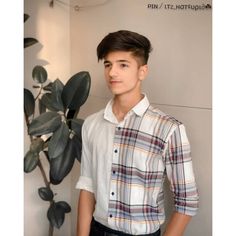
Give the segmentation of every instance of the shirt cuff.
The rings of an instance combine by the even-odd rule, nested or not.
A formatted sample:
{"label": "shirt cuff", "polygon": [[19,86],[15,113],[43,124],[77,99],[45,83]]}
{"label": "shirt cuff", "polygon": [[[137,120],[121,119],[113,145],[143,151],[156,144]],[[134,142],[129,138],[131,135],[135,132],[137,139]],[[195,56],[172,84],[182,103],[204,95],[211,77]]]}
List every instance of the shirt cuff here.
{"label": "shirt cuff", "polygon": [[77,189],[81,189],[86,190],[90,192],[94,193],[92,181],[92,179],[88,177],[82,176],[80,176],[75,188]]}
{"label": "shirt cuff", "polygon": [[191,203],[183,203],[179,205],[175,205],[175,210],[180,213],[191,216],[195,216],[197,213],[199,205],[198,199],[193,199]]}

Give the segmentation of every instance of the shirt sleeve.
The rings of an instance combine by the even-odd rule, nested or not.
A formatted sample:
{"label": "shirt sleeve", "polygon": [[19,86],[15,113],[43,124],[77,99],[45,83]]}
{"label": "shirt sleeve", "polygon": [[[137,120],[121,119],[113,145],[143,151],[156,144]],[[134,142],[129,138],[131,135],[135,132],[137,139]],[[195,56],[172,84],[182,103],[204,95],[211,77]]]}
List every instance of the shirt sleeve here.
{"label": "shirt sleeve", "polygon": [[94,191],[93,187],[92,174],[92,158],[91,153],[89,147],[89,142],[87,129],[86,125],[87,127],[86,119],[82,127],[82,153],[80,171],[80,176],[78,181],[76,184],[76,189],[83,189],[93,193]]}
{"label": "shirt sleeve", "polygon": [[194,216],[197,212],[199,201],[199,197],[196,184],[192,165],[192,161],[190,149],[190,146],[183,123],[176,128],[169,138],[167,144],[165,155],[166,170],[167,176],[170,182],[170,188],[174,195],[174,200],[175,210],[180,213],[187,215]]}

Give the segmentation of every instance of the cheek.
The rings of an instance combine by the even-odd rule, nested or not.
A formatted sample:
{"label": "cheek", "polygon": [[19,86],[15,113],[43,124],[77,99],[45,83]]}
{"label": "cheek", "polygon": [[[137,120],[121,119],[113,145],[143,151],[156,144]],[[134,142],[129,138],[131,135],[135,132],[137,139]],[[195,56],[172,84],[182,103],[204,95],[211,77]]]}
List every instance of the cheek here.
{"label": "cheek", "polygon": [[137,73],[137,75],[139,79],[143,78],[143,71],[141,70],[140,69]]}
{"label": "cheek", "polygon": [[136,85],[140,82],[139,79],[135,76],[134,76],[127,81],[127,85],[128,85],[132,87],[138,86]]}
{"label": "cheek", "polygon": [[134,71],[132,74],[132,79],[133,83],[136,83],[138,80],[139,82],[140,74],[138,71]]}
{"label": "cheek", "polygon": [[104,77],[106,81],[109,77],[109,74],[107,70],[104,70]]}

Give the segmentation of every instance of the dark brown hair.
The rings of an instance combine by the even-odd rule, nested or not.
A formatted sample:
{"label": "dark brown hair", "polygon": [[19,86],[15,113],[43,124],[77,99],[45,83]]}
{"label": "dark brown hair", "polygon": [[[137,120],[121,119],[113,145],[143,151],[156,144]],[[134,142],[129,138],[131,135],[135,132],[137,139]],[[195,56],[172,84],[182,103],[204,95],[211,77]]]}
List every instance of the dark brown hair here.
{"label": "dark brown hair", "polygon": [[125,30],[121,30],[116,32],[110,33],[106,36],[103,39],[99,44],[97,48],[97,54],[98,60],[104,59],[107,55],[108,53],[116,51],[125,51],[132,52],[133,56],[137,57],[139,59],[141,64],[143,65],[147,64],[149,56],[149,52],[150,53],[152,49],[150,41],[144,36],[137,33]]}

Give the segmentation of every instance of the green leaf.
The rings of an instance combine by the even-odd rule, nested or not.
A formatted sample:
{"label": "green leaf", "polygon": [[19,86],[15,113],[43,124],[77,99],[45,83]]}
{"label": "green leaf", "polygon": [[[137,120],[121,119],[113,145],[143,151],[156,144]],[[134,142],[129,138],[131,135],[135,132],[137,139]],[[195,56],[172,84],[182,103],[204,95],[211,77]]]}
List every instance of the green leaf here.
{"label": "green leaf", "polygon": [[55,203],[52,203],[48,210],[47,215],[47,217],[52,227],[55,227],[59,229],[63,223],[64,221],[65,216],[65,212],[63,208],[59,206]]}
{"label": "green leaf", "polygon": [[69,204],[67,202],[63,201],[60,201],[56,203],[57,206],[63,208],[65,213],[67,213],[71,212],[71,208]]}
{"label": "green leaf", "polygon": [[76,157],[76,158],[80,163],[81,161],[82,145],[82,127],[84,120],[80,119],[72,119],[71,122],[71,128],[75,133],[74,137],[72,139],[73,144],[75,149]]}
{"label": "green leaf", "polygon": [[51,93],[45,93],[42,97],[42,102],[49,110],[54,111],[64,111],[64,107],[62,102],[61,95],[64,86],[63,83],[58,79],[54,81],[51,86]]}
{"label": "green leaf", "polygon": [[30,149],[26,154],[24,158],[24,172],[27,173],[28,173],[34,170],[36,167],[38,163],[39,158],[39,154],[36,152],[32,152]]}
{"label": "green leaf", "polygon": [[61,179],[54,179],[53,176],[50,176],[50,183],[54,185],[56,185],[60,184],[63,180],[63,178]]}
{"label": "green leaf", "polygon": [[62,99],[61,97],[64,86],[64,84],[58,79],[57,79],[53,82],[52,87],[52,100],[53,106],[59,110],[59,111],[63,111],[64,109],[64,108],[63,104]]}
{"label": "green leaf", "polygon": [[34,113],[35,106],[35,102],[34,97],[30,90],[26,89],[24,89],[24,110],[25,114],[29,117],[30,116]]}
{"label": "green leaf", "polygon": [[84,121],[85,120],[79,119],[72,119],[71,122],[71,129],[75,132],[77,136],[81,137],[82,126]]}
{"label": "green leaf", "polygon": [[51,93],[52,89],[52,84],[54,83],[51,82],[42,88],[46,91],[50,91]]}
{"label": "green leaf", "polygon": [[28,131],[29,135],[33,135],[38,136],[45,134],[47,134],[55,131],[60,125],[62,121],[61,122],[61,117],[58,113],[54,112],[45,112],[36,118],[32,120],[32,121],[29,126]]}
{"label": "green leaf", "polygon": [[49,156],[48,155],[48,151],[44,151],[46,150],[43,151],[45,156],[49,163],[50,163]]}
{"label": "green leaf", "polygon": [[84,103],[87,99],[90,90],[91,80],[90,76],[88,72],[82,71],[72,76],[68,81],[64,87],[63,91],[62,92],[62,100],[65,108],[68,108],[72,110],[78,110]]}
{"label": "green leaf", "polygon": [[40,98],[39,100],[38,98],[39,106],[39,113],[41,114],[45,112],[46,112],[46,107]]}
{"label": "green leaf", "polygon": [[68,126],[63,122],[62,122],[60,126],[53,134],[49,142],[48,146],[48,150],[49,158],[52,159],[58,157],[63,152],[65,148],[69,138],[69,134],[70,134]]}
{"label": "green leaf", "polygon": [[35,44],[38,43],[38,40],[34,38],[24,38],[24,48],[26,48]]}
{"label": "green leaf", "polygon": [[71,170],[73,166],[75,158],[75,151],[73,143],[71,139],[69,139],[66,147],[63,153],[56,158],[50,160],[50,182],[55,185],[60,183],[67,175]]}
{"label": "green leaf", "polygon": [[38,189],[38,193],[42,200],[49,201],[53,200],[54,195],[53,194],[52,190],[50,188],[46,187],[42,187]]}
{"label": "green leaf", "polygon": [[32,76],[34,81],[41,84],[45,82],[47,79],[47,72],[43,66],[38,65],[34,67],[32,72]]}
{"label": "green leaf", "polygon": [[41,99],[42,104],[48,109],[51,111],[58,111],[57,107],[56,109],[55,107],[52,100],[52,94],[50,93],[47,93],[43,94],[43,95]]}
{"label": "green leaf", "polygon": [[76,135],[74,135],[72,139],[72,140],[75,150],[76,159],[80,162],[81,162],[82,146],[82,139]]}
{"label": "green leaf", "polygon": [[68,125],[70,127],[71,127],[70,124],[70,120],[74,118],[75,117],[77,117],[77,113],[78,114],[80,109],[74,110],[69,109],[66,115],[67,120],[69,120]]}
{"label": "green leaf", "polygon": [[28,14],[24,14],[24,22],[27,21],[30,16]]}
{"label": "green leaf", "polygon": [[44,143],[43,139],[39,138],[34,139],[31,143],[30,148],[31,152],[35,152],[38,153],[42,151],[44,147]]}

